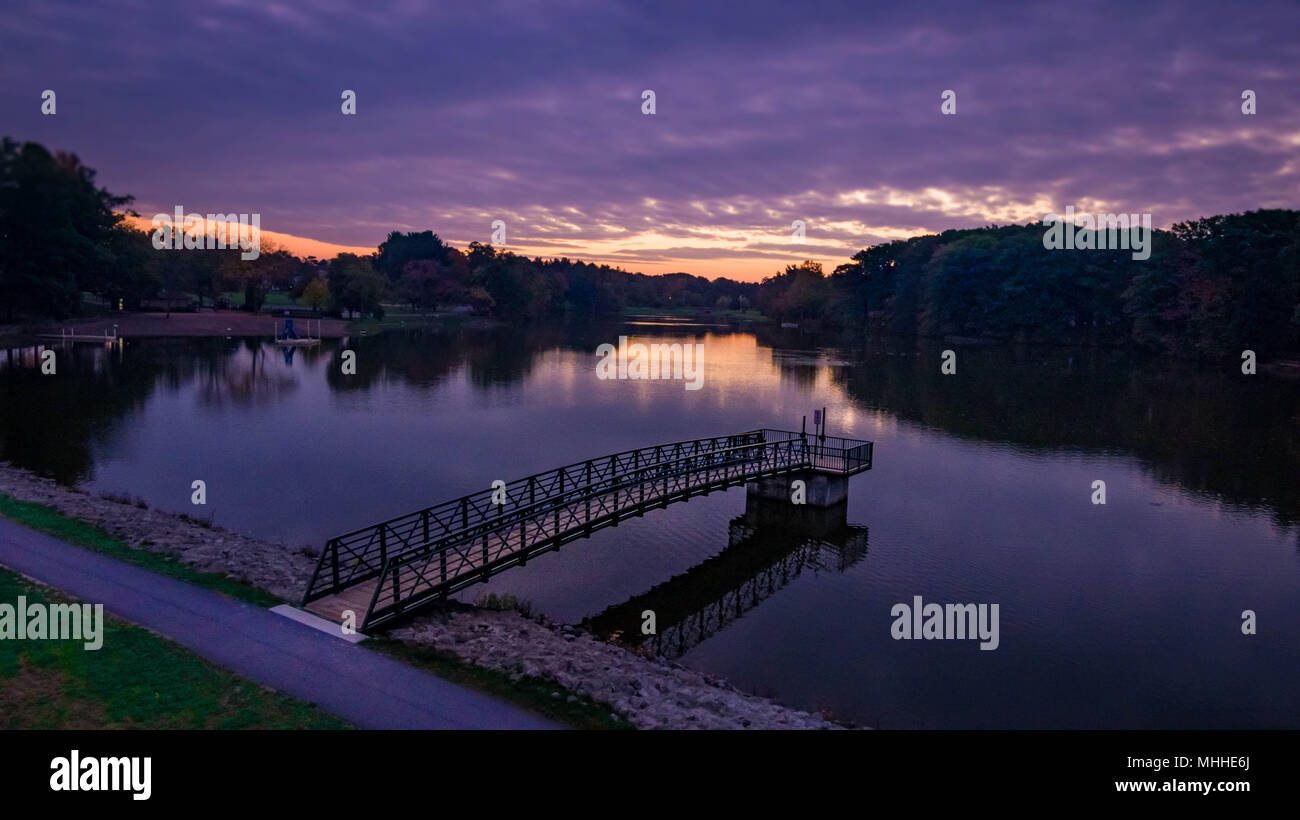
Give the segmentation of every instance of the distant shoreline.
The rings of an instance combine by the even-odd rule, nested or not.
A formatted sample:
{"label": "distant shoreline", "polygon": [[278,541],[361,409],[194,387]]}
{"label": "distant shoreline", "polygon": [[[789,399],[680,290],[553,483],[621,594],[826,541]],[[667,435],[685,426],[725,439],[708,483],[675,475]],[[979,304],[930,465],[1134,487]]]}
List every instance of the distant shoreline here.
{"label": "distant shoreline", "polygon": [[[163,312],[124,312],[105,316],[76,318],[61,322],[31,323],[9,334],[0,333],[0,337],[34,338],[41,334],[57,334],[64,329],[79,335],[100,336],[106,333],[126,338],[139,337],[198,337],[247,336],[272,337],[276,327],[282,327],[283,319],[269,315],[230,310],[174,312],[169,316]],[[299,335],[306,335],[309,325],[311,335],[326,338],[340,338],[348,335],[348,321],[334,318],[311,319],[295,318],[295,324]]]}
{"label": "distant shoreline", "polygon": [[[12,347],[50,342],[41,335],[58,335],[62,330],[81,336],[118,336],[124,338],[152,338],[187,337],[191,338],[256,337],[270,339],[277,328],[282,329],[284,318],[267,313],[253,314],[238,310],[203,310],[196,312],[173,312],[169,318],[165,312],[126,312],[94,317],[75,317],[63,321],[37,320],[0,326],[0,344]],[[473,328],[487,328],[502,325],[499,321],[483,317],[440,314],[421,316],[394,314],[382,320],[294,317],[297,335],[334,339],[371,334],[385,330],[440,324],[450,322]]]}
{"label": "distant shoreline", "polygon": [[[83,336],[117,335],[124,338],[199,338],[242,337],[271,338],[276,328],[282,328],[284,319],[270,314],[253,314],[239,310],[206,310],[195,312],[174,312],[169,316],[163,312],[124,312],[95,317],[78,317],[63,321],[37,320],[22,324],[0,325],[0,346],[14,347],[51,342],[41,334],[57,335],[63,330]],[[502,326],[504,322],[486,317],[434,313],[423,316],[393,314],[381,320],[294,317],[298,335],[334,339],[339,339],[450,321],[470,329],[487,329]],[[724,325],[762,324],[771,322],[755,312],[717,311],[706,308],[678,308],[662,310],[639,307],[621,312],[620,319],[630,322],[658,318],[689,325],[692,320],[715,320]],[[1076,342],[1019,341],[989,337],[968,337],[948,335],[940,337],[914,337],[919,340],[970,346],[1020,345],[1134,350],[1130,345],[1099,345]],[[1300,378],[1300,358],[1285,354],[1270,358],[1261,358],[1258,365],[1261,372],[1288,379]],[[814,332],[828,332],[814,321],[806,328]],[[1174,358],[1186,359],[1194,356],[1172,354]]]}

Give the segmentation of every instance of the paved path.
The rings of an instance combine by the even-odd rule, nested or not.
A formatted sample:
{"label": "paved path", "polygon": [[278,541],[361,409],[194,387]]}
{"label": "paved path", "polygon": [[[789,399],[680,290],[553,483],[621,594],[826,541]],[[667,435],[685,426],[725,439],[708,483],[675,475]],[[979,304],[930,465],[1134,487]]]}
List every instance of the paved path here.
{"label": "paved path", "polygon": [[131,565],[57,539],[0,517],[0,564],[89,603],[102,603],[106,611],[149,629],[238,674],[317,706],[364,729],[538,729],[562,727],[511,703],[460,686],[357,645],[341,640],[262,608]]}

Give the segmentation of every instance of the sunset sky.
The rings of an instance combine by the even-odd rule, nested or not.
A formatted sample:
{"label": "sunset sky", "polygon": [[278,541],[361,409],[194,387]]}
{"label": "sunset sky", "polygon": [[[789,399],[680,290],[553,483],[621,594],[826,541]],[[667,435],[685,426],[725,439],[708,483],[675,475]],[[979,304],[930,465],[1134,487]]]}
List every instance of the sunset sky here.
{"label": "sunset sky", "polygon": [[[293,251],[295,236],[317,241],[311,252],[373,248],[391,230],[433,230],[455,245],[490,240],[493,219],[507,222],[507,248],[520,253],[576,257],[649,273],[677,271],[754,280],[808,257],[832,268],[868,244],[951,228],[1032,221],[1059,210],[1151,213],[1157,226],[1203,215],[1300,204],[1300,9],[1296,2],[1095,4],[1037,3],[1012,11],[1002,3],[750,3],[711,7],[704,2],[422,3],[287,3],[223,0],[194,4],[16,1],[0,19],[0,134],[78,153],[112,192],[133,194],[138,212],[261,213],[261,226]],[[344,88],[357,91],[357,116],[339,112]],[[42,90],[57,92],[57,115],[40,114]],[[957,115],[939,113],[943,90],[956,91]],[[1256,91],[1258,114],[1241,114],[1242,90]],[[806,245],[791,242],[792,221],[807,223]],[[656,114],[641,114],[644,89],[656,93]]]}

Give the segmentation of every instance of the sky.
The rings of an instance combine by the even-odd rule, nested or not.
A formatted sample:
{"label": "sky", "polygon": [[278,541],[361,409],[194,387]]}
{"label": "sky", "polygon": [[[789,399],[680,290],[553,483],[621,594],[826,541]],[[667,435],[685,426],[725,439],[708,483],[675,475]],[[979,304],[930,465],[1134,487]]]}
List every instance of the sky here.
{"label": "sky", "polygon": [[[832,269],[866,246],[946,229],[1035,221],[1073,205],[1078,212],[1151,213],[1154,225],[1264,207],[1300,207],[1300,3],[1034,3],[658,2],[277,2],[238,0],[174,3],[10,0],[0,22],[0,134],[76,153],[110,191],[134,195],[137,212],[256,213],[280,246],[320,255],[373,249],[391,231],[433,231],[454,244],[492,240],[494,220],[505,222],[505,248],[522,254],[579,258],[648,273],[685,272],[755,281],[808,258]],[[341,113],[343,90],[356,92],[356,115]],[[56,91],[56,114],[40,112],[45,89]],[[1241,94],[1255,91],[1256,114],[1243,115]],[[946,90],[955,92],[956,114],[940,111]],[[655,113],[642,113],[645,90],[654,91]]]}

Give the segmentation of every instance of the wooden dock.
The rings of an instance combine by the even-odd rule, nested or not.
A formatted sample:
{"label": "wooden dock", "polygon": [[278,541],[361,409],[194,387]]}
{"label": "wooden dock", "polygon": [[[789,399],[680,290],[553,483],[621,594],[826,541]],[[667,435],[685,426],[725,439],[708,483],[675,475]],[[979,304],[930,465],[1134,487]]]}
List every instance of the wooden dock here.
{"label": "wooden dock", "polygon": [[115,342],[120,338],[115,333],[110,335],[106,330],[103,335],[75,334],[77,333],[63,332],[56,334],[47,333],[45,334],[36,334],[36,338],[46,340],[57,340],[63,342],[80,342],[103,343],[107,344]]}

